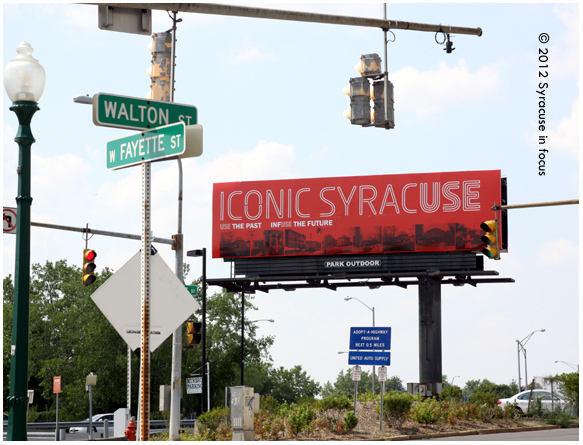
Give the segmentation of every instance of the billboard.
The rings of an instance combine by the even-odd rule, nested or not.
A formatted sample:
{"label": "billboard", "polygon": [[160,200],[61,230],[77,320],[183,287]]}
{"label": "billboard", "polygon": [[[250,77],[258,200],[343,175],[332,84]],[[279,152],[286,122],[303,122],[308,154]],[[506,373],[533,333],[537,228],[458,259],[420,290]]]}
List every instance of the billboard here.
{"label": "billboard", "polygon": [[212,250],[214,258],[239,258],[382,253],[391,252],[425,252],[482,250],[483,244],[480,238],[484,233],[480,227],[481,222],[494,218],[493,204],[501,204],[501,170],[488,171],[474,171],[301,179],[216,183],[213,187],[213,217]]}

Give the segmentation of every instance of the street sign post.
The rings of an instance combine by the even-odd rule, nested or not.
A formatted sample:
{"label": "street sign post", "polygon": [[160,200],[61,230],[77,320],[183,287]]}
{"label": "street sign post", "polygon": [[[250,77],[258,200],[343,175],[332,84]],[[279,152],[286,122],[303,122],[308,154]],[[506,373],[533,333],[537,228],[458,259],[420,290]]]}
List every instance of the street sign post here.
{"label": "street sign post", "polygon": [[93,121],[95,125],[128,129],[133,130],[147,130],[183,121],[186,126],[197,124],[197,110],[195,106],[123,96],[101,93],[93,96]]}

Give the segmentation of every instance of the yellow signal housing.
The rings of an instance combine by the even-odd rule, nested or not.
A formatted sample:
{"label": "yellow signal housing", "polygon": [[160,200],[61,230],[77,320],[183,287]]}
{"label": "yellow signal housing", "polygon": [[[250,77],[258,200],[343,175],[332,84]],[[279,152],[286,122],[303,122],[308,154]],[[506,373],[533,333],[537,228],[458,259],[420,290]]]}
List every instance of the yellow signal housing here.
{"label": "yellow signal housing", "polygon": [[202,324],[199,322],[187,321],[187,347],[192,347],[200,344],[202,335],[201,332]]}
{"label": "yellow signal housing", "polygon": [[82,284],[85,286],[93,285],[96,280],[95,273],[96,266],[94,261],[96,257],[96,251],[88,249],[84,249],[83,258],[83,269]]}
{"label": "yellow signal housing", "polygon": [[481,238],[481,240],[485,245],[482,251],[483,254],[489,258],[494,259],[500,259],[500,253],[498,249],[498,224],[497,220],[489,220],[481,223],[480,228],[486,232]]}

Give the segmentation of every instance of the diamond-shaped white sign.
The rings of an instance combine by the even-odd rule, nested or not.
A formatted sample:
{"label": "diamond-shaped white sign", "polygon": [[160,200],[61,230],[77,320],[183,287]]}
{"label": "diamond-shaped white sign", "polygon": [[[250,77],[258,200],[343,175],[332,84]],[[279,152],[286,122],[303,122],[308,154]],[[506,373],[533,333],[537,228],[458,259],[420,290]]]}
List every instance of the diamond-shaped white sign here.
{"label": "diamond-shaped white sign", "polygon": [[[141,346],[141,253],[137,252],[132,258],[92,294],[91,298],[133,351]],[[177,327],[192,315],[200,306],[164,261],[158,253],[150,257],[150,351],[154,351],[162,343],[175,331]]]}

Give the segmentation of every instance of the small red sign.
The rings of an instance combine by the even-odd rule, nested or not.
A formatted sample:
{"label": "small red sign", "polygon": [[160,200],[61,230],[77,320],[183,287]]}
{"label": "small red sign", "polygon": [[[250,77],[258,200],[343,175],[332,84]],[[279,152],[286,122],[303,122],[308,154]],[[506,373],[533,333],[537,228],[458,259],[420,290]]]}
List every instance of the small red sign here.
{"label": "small red sign", "polygon": [[61,392],[61,377],[59,376],[54,376],[53,379],[53,393],[55,393],[56,394]]}

